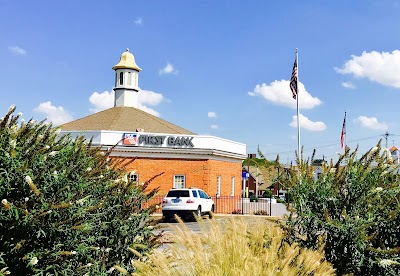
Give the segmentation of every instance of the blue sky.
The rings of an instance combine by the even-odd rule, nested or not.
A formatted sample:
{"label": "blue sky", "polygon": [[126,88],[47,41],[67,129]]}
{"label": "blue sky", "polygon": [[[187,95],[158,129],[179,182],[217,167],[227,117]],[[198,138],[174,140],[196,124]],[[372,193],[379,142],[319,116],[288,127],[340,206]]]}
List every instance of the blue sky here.
{"label": "blue sky", "polygon": [[268,159],[274,159],[279,152],[282,163],[293,160],[297,144],[296,111],[289,87],[289,81],[295,56],[295,48],[299,48],[299,60],[301,139],[306,158],[316,147],[318,158],[336,159],[341,150],[340,137],[345,109],[347,113],[347,141],[350,148],[360,147],[360,154],[372,147],[388,132],[388,146],[400,146],[400,119],[397,112],[400,101],[400,1],[371,0],[355,1],[96,1],[32,1],[0,0],[0,113],[5,114],[11,104],[15,104],[25,119],[40,119],[47,118],[57,124],[80,118],[110,106],[114,81],[112,66],[116,64],[125,48],[129,48],[142,70],[139,76],[140,96],[140,107],[146,111],[199,134],[213,135],[247,144],[247,153],[255,153],[258,145]]}

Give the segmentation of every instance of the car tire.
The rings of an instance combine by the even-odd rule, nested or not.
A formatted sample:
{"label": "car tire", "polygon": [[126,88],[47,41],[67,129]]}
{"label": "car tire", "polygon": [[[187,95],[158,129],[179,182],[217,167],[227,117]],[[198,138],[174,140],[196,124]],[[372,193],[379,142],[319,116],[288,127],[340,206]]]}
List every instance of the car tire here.
{"label": "car tire", "polygon": [[214,214],[214,206],[213,204],[210,212],[208,212],[209,219],[212,219]]}
{"label": "car tire", "polygon": [[172,218],[171,215],[163,215],[163,222],[169,222],[171,219]]}
{"label": "car tire", "polygon": [[198,206],[197,210],[194,212],[193,213],[193,218],[196,219],[196,217],[200,219],[202,215],[201,210],[201,206]]}

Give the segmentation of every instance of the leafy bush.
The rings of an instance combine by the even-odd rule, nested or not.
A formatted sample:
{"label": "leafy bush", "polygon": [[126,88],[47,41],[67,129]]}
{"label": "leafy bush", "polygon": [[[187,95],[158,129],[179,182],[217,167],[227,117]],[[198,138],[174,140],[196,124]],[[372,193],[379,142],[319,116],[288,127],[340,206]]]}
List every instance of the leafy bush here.
{"label": "leafy bush", "polygon": [[165,251],[156,251],[152,254],[147,255],[145,260],[133,262],[138,275],[179,275],[183,276],[210,275],[220,276],[225,275],[286,275],[290,276],[305,275],[334,275],[334,270],[330,264],[324,260],[323,252],[306,249],[301,250],[296,244],[290,244],[283,242],[283,233],[276,225],[265,223],[265,220],[255,219],[248,221],[242,218],[229,218],[228,222],[224,220],[203,222],[199,221],[201,233],[193,233],[183,223],[175,227],[174,243],[168,245]]}
{"label": "leafy bush", "polygon": [[268,190],[265,190],[262,196],[264,197],[262,198],[271,198],[273,195],[272,191]]}
{"label": "leafy bush", "polygon": [[400,193],[398,169],[393,165],[390,152],[386,148],[381,155],[380,143],[379,145],[366,153],[360,160],[356,159],[357,150],[351,152],[348,148],[335,165],[323,166],[323,173],[316,182],[312,173],[311,162],[298,161],[299,167],[290,169],[290,177],[285,185],[289,188],[292,201],[290,207],[292,212],[287,221],[285,228],[290,242],[297,242],[309,248],[316,248],[321,244],[325,244],[325,255],[328,261],[334,265],[339,275],[350,273],[357,275],[400,275]]}
{"label": "leafy bush", "polygon": [[259,211],[255,211],[254,214],[255,215],[269,215],[268,211],[264,210],[257,210]]}
{"label": "leafy bush", "polygon": [[250,198],[250,202],[258,202],[258,198],[255,196],[251,196]]}
{"label": "leafy bush", "polygon": [[240,209],[234,209],[232,212],[232,214],[242,214],[242,210]]}
{"label": "leafy bush", "polygon": [[157,236],[153,236],[151,223],[148,219],[155,207],[142,209],[142,205],[158,191],[145,192],[146,185],[136,188],[133,183],[122,180],[124,174],[123,165],[124,160],[109,159],[110,152],[101,152],[98,148],[94,148],[82,138],[73,140],[68,136],[58,137],[59,131],[48,124],[31,120],[27,122],[20,120],[21,114],[14,115],[15,106],[12,106],[4,118],[0,119],[0,226],[0,270],[2,274],[23,275],[109,275],[107,271],[129,269],[130,260],[140,257],[157,244]]}

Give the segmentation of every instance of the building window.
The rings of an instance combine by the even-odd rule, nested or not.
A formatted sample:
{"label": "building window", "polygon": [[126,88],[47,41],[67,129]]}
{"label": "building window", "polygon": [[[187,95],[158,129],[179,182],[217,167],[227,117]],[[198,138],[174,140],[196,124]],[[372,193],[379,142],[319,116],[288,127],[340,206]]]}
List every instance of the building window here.
{"label": "building window", "polygon": [[138,174],[137,174],[134,172],[130,172],[128,176],[128,180],[134,182],[137,186],[139,181],[138,177]]}
{"label": "building window", "polygon": [[132,77],[131,72],[128,72],[127,84],[130,85],[132,85]]}
{"label": "building window", "polygon": [[217,188],[216,195],[219,196],[221,195],[221,176],[217,176]]}
{"label": "building window", "polygon": [[115,77],[115,86],[117,86],[118,80],[118,75],[116,72]]}
{"label": "building window", "polygon": [[234,175],[231,179],[231,196],[234,196],[235,194],[235,179]]}
{"label": "building window", "polygon": [[177,188],[185,188],[185,176],[183,175],[175,175],[174,178],[174,186],[172,187]]}
{"label": "building window", "polygon": [[120,75],[119,81],[120,85],[123,85],[123,72],[121,72]]}

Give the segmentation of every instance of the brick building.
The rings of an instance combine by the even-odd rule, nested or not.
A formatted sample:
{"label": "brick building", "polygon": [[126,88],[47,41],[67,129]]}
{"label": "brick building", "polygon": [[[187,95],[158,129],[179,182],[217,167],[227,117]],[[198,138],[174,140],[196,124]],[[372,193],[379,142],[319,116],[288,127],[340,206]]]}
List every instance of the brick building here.
{"label": "brick building", "polygon": [[127,176],[134,180],[139,184],[160,173],[165,173],[150,183],[150,188],[160,187],[160,194],[164,194],[173,187],[189,187],[193,186],[203,189],[210,195],[241,196],[241,184],[242,162],[246,156],[246,145],[241,143],[217,137],[197,134],[145,112],[137,108],[137,100],[139,95],[138,82],[138,75],[141,70],[137,65],[133,55],[128,50],[121,55],[119,63],[112,68],[115,70],[114,107],[65,124],[61,126],[62,134],[70,133],[77,136],[83,135],[88,139],[93,138],[93,145],[100,146],[105,150],[116,145],[111,155],[114,158],[136,158],[128,167]]}

